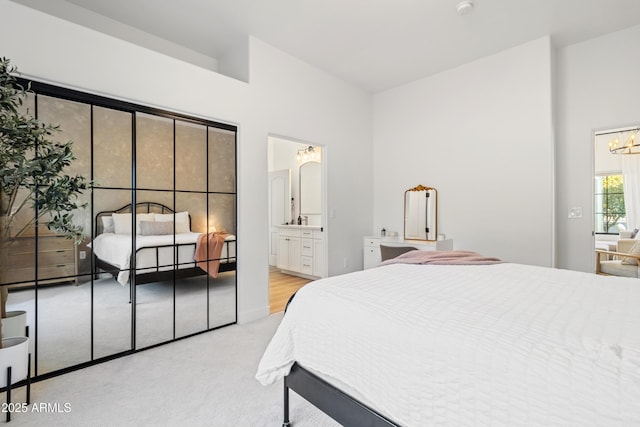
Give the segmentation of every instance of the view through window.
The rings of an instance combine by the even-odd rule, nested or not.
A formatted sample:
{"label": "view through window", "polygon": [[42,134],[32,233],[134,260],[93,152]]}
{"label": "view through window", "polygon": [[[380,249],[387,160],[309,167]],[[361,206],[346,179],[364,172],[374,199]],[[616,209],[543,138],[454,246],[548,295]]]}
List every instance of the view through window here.
{"label": "view through window", "polygon": [[624,199],[623,184],[623,176],[619,173],[615,174],[603,174],[595,176],[595,205],[594,209],[595,215],[595,229],[596,233],[605,234],[618,234],[619,230],[623,230],[627,229]]}

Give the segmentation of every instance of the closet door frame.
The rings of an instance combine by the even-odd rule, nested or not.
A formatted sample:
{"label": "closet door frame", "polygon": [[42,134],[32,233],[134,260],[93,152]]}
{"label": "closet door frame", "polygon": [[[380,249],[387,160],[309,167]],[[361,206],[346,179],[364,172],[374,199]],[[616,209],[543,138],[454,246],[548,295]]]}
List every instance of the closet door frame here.
{"label": "closet door frame", "polygon": [[[238,172],[237,145],[238,126],[232,124],[219,122],[172,111],[116,99],[42,82],[26,79],[18,77],[18,83],[36,95],[36,111],[29,112],[37,117],[37,96],[45,96],[89,105],[91,117],[91,174],[90,179],[94,180],[94,164],[100,159],[94,159],[94,107],[100,107],[131,114],[132,123],[131,130],[131,188],[99,187],[90,190],[90,203],[91,229],[84,232],[90,236],[89,241],[95,238],[95,217],[98,212],[94,210],[94,196],[96,190],[131,191],[131,206],[136,206],[138,191],[161,191],[159,190],[139,189],[136,185],[136,153],[137,149],[136,120],[137,114],[145,114],[173,121],[173,187],[171,191],[175,209],[176,194],[191,194],[195,197],[201,194],[206,200],[206,224],[209,231],[210,200],[218,196],[233,198],[233,232],[236,236],[235,249],[235,258],[237,266],[238,245],[237,240]],[[210,331],[237,323],[238,311],[237,268],[233,277],[234,299],[234,318],[223,324],[212,324],[210,317],[210,300],[209,291],[214,280],[207,275],[207,298],[206,329],[176,337],[176,303],[175,290],[177,278],[173,274],[173,334],[171,338],[139,349],[136,343],[136,292],[131,292],[131,346],[126,350],[100,357],[94,355],[94,280],[95,263],[92,251],[90,254],[90,274],[76,272],[76,279],[86,276],[90,276],[91,331],[90,335],[91,357],[85,362],[47,372],[39,372],[37,362],[33,369],[32,379],[36,381],[59,375],[137,352]],[[202,191],[178,190],[176,186],[176,123],[186,123],[204,127],[206,134],[206,161],[207,165],[206,190]],[[211,150],[209,136],[211,129],[233,133],[233,191],[214,191],[209,188],[209,154]],[[35,313],[35,353],[31,358],[38,361],[38,292],[39,286],[37,278],[34,285]],[[131,288],[136,289],[134,269],[131,273]],[[135,242],[132,238],[132,250],[135,251]]]}

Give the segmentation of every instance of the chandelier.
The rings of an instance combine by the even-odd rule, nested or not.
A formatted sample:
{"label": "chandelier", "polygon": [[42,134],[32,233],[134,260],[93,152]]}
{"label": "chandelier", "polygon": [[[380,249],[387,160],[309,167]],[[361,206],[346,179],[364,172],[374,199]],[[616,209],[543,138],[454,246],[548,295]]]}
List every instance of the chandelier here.
{"label": "chandelier", "polygon": [[624,131],[618,133],[619,136],[612,140],[608,142],[609,147],[609,151],[613,154],[640,154],[640,143],[637,139],[637,135],[640,127],[633,129],[628,129]]}
{"label": "chandelier", "polygon": [[310,161],[315,161],[319,160],[319,156],[314,146],[308,146],[307,148],[301,149],[297,151],[296,159],[298,163],[304,163]]}

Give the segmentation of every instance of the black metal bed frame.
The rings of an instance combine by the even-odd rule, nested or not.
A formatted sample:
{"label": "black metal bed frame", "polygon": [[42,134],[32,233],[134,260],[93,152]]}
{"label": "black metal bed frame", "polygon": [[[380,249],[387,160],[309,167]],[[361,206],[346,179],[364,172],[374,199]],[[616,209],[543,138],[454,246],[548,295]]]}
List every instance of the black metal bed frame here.
{"label": "black metal bed frame", "polygon": [[346,427],[398,427],[398,425],[381,414],[297,364],[295,362],[289,374],[284,379],[284,412],[283,427],[288,427],[292,425],[289,419],[289,390],[291,389],[322,411],[341,424]]}
{"label": "black metal bed frame", "polygon": [[[301,366],[295,361],[288,375],[284,378],[283,427],[288,427],[292,426],[289,416],[289,390],[292,390],[345,427],[399,427],[397,424],[378,412]],[[290,298],[285,307],[285,314],[295,295],[295,292]]]}
{"label": "black metal bed frame", "polygon": [[[139,251],[155,249],[156,258],[155,271],[135,274],[135,285],[178,279],[200,276],[208,273],[198,266],[186,268],[175,268],[180,265],[191,264],[195,264],[197,261],[160,266],[159,255],[160,248],[175,248],[177,254],[180,247],[191,246],[195,249],[196,243],[181,243],[177,244],[152,246],[137,249],[132,253],[130,263],[130,272],[135,273],[135,260]],[[162,214],[175,213],[173,209],[159,203],[151,202],[140,202],[136,204],[135,213],[158,213]],[[102,221],[102,217],[111,215],[115,213],[132,213],[132,205],[128,204],[114,211],[103,211],[97,214],[95,220],[95,230],[97,235],[103,233]],[[117,267],[105,261],[100,259],[94,253],[94,274],[99,274],[99,269],[109,273],[116,279],[121,270]],[[230,261],[231,256],[228,244],[226,247],[226,256],[221,256],[218,272],[234,271],[236,268],[236,261]],[[167,270],[160,270],[161,267],[174,267],[173,269]],[[189,228],[191,228],[191,218],[189,215]],[[155,267],[143,268],[147,270]]]}

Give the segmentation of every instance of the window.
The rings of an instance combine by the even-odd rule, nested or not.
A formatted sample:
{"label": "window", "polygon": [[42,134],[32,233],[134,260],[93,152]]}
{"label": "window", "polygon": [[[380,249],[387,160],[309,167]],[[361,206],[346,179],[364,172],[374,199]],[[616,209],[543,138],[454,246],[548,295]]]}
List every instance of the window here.
{"label": "window", "polygon": [[626,219],[623,186],[623,176],[619,173],[612,173],[610,174],[600,174],[595,176],[595,205],[594,209],[595,215],[595,231],[599,234],[618,234],[620,228],[626,229]]}

